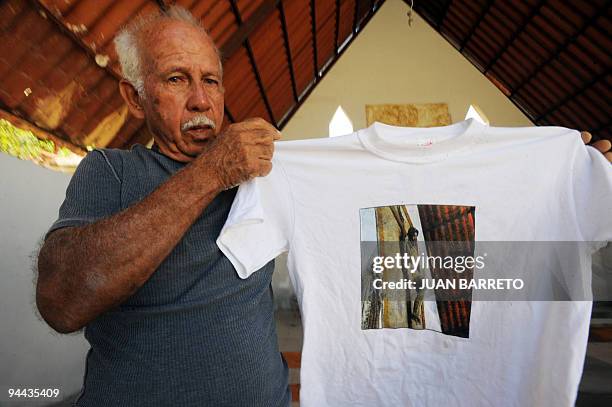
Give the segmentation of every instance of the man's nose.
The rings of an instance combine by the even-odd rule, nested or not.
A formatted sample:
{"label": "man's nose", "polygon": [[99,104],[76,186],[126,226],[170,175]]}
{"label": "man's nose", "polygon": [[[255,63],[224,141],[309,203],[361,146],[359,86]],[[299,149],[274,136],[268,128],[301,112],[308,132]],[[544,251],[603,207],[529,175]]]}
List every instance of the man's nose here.
{"label": "man's nose", "polygon": [[190,94],[187,103],[187,108],[189,111],[202,112],[209,110],[212,106],[211,101],[209,96],[204,88],[203,84],[199,83],[196,83],[191,86]]}

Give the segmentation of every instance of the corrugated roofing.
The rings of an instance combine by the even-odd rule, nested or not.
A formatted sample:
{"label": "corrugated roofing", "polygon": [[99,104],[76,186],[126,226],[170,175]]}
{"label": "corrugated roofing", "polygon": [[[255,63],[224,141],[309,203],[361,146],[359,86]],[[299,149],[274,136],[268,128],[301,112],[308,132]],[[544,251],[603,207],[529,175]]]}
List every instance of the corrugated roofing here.
{"label": "corrugated roofing", "polygon": [[481,71],[517,106],[537,125],[555,125],[590,131],[594,137],[593,141],[600,139],[612,140],[612,130],[610,101],[612,95],[611,56],[612,42],[610,35],[612,29],[611,2],[607,0],[533,0],[503,1],[481,0],[475,1],[429,0],[414,2],[415,9],[423,18]]}
{"label": "corrugated roofing", "polygon": [[94,146],[127,147],[137,142],[146,143],[151,137],[143,122],[130,116],[117,90],[120,70],[112,40],[119,29],[137,15],[152,12],[176,3],[190,10],[206,27],[224,55],[224,83],[226,90],[226,123],[260,115],[281,129],[331,66],[341,54],[340,45],[355,38],[384,1],[334,0],[225,0],[217,1],[191,0],[165,1],[137,0],[123,1],[101,0],[8,0],[0,5],[0,74],[3,79],[0,88],[0,107],[4,116],[21,118],[54,136],[80,147]]}
{"label": "corrugated roofing", "polygon": [[[258,115],[282,128],[343,51],[345,43],[353,40],[385,0],[176,0],[134,0],[126,1],[92,0],[8,0],[0,4],[0,112],[4,116],[19,117],[61,139],[82,147],[86,145],[128,147],[136,142],[145,143],[151,138],[142,122],[131,117],[116,90],[120,72],[112,40],[118,29],[138,14],[149,13],[174,3],[184,6],[202,21],[225,55],[226,123]],[[482,72],[537,125],[558,125],[592,131],[595,141],[602,138],[612,140],[610,116],[611,78],[610,69],[612,42],[609,33],[612,28],[610,2],[604,0],[564,2],[560,0],[487,0],[469,1],[447,0],[416,1],[414,9]]]}

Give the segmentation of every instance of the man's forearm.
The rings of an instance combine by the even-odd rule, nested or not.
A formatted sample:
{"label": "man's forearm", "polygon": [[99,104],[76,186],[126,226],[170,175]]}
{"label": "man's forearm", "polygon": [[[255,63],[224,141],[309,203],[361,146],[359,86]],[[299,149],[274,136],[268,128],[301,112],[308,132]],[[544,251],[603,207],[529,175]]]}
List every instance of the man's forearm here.
{"label": "man's forearm", "polygon": [[101,313],[121,303],[142,286],[172,250],[201,213],[222,189],[213,173],[206,177],[207,167],[200,157],[172,177],[140,202],[121,212],[110,217],[82,227],[60,229],[50,235],[41,250],[39,257],[39,273],[37,289],[37,303],[43,317],[55,329],[61,332],[70,332],[79,329]]}

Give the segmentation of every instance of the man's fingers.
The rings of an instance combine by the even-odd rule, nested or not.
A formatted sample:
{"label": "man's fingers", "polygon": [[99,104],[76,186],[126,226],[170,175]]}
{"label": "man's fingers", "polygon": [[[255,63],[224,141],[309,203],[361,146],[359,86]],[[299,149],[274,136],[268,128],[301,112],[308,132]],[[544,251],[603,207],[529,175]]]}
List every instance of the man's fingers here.
{"label": "man's fingers", "polygon": [[259,173],[256,175],[262,177],[267,175],[271,172],[272,168],[272,164],[271,161],[267,160],[260,160]]}
{"label": "man's fingers", "polygon": [[270,130],[262,131],[254,134],[253,141],[258,144],[271,144],[276,140],[280,138],[280,134],[274,129],[273,131],[268,131]]}
{"label": "man's fingers", "polygon": [[244,134],[246,140],[253,143],[268,142],[272,142],[280,139],[282,135],[279,130],[274,127],[274,126],[263,119],[259,118],[248,118],[241,122],[232,124],[232,130],[240,134]]}
{"label": "man's fingers", "polygon": [[270,160],[272,159],[274,151],[274,147],[273,143],[268,145],[264,145],[258,146],[255,148],[255,152],[257,156],[259,159]]}
{"label": "man's fingers", "polygon": [[584,144],[588,144],[591,141],[592,137],[591,133],[590,133],[586,131],[582,131],[581,133],[581,137],[583,141]]}
{"label": "man's fingers", "polygon": [[609,151],[612,147],[612,143],[608,140],[603,139],[605,140],[600,140],[593,143],[592,146],[598,150],[602,153],[605,153]]}
{"label": "man's fingers", "polygon": [[245,141],[249,144],[261,146],[269,146],[273,145],[274,141],[280,137],[276,131],[265,131],[259,131],[248,133],[248,135],[245,135]]}
{"label": "man's fingers", "polygon": [[[610,151],[612,148],[612,143],[608,140],[599,140],[589,145],[595,148],[602,153],[607,160],[612,163],[612,151]],[[590,132],[585,131],[581,131],[581,137],[584,144],[588,144],[592,141],[592,136]]]}

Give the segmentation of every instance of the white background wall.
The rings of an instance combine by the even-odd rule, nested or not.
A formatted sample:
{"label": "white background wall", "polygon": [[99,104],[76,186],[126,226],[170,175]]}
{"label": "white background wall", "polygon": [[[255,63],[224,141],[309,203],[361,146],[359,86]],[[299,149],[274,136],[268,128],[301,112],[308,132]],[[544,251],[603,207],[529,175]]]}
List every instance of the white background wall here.
{"label": "white background wall", "polygon": [[78,392],[82,384],[85,354],[88,347],[81,334],[61,335],[54,333],[35,312],[33,256],[46,231],[57,216],[58,209],[63,199],[70,176],[43,168],[31,163],[0,153],[0,389],[0,406],[32,406],[49,404],[51,400],[8,399],[7,388],[60,388],[60,398]]}

